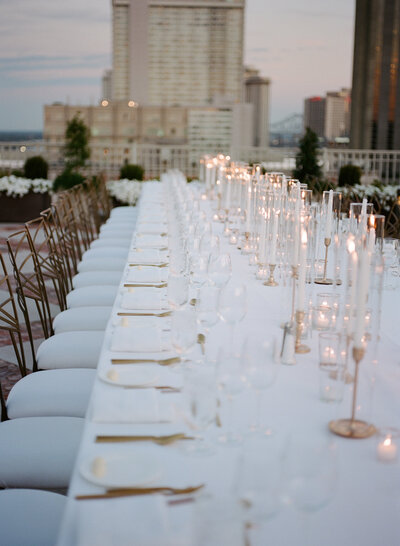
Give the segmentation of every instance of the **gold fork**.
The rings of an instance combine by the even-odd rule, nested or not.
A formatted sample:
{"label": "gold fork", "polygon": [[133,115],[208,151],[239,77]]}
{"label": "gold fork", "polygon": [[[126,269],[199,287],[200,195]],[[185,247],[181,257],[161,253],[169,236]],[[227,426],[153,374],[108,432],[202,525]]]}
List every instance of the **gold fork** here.
{"label": "gold fork", "polygon": [[78,495],[74,498],[77,500],[105,499],[132,496],[151,494],[180,495],[193,493],[198,491],[204,487],[204,483],[200,485],[192,487],[183,488],[161,487],[154,487],[146,488],[140,487],[134,488],[112,489],[108,490],[104,493],[100,494]]}
{"label": "gold fork", "polygon": [[111,364],[136,364],[151,363],[155,363],[161,365],[170,365],[176,363],[178,363],[182,360],[178,357],[171,357],[173,358],[161,359],[144,359],[146,358],[140,359],[141,358],[135,359],[111,359]]}
{"label": "gold fork", "polygon": [[193,437],[186,436],[184,433],[177,433],[169,435],[162,436],[146,435],[124,435],[120,436],[116,435],[100,435],[96,436],[96,443],[116,443],[135,442],[148,441],[153,442],[159,445],[168,445],[173,443],[179,440],[187,439],[193,439]]}

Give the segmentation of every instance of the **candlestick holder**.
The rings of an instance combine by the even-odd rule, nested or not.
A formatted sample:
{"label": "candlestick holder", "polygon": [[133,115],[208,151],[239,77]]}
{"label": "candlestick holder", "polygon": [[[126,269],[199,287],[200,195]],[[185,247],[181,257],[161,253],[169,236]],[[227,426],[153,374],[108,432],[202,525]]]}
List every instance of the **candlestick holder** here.
{"label": "candlestick holder", "polygon": [[276,264],[269,264],[269,272],[270,270],[269,278],[262,284],[265,286],[269,286],[273,287],[278,286],[278,284],[275,280],[274,277],[274,273],[276,266]]}
{"label": "candlestick holder", "polygon": [[324,241],[325,249],[324,268],[323,272],[323,276],[315,279],[314,282],[317,284],[328,285],[332,285],[334,280],[327,278],[327,271],[328,253],[329,247],[331,243],[331,238],[325,238]]}
{"label": "candlestick holder", "polygon": [[357,401],[357,391],[359,375],[359,365],[365,354],[365,349],[361,348],[353,347],[353,358],[355,362],[355,367],[354,384],[352,402],[352,411],[350,419],[342,419],[334,420],[329,423],[329,428],[331,432],[342,437],[357,439],[368,438],[376,433],[376,429],[373,425],[362,420],[356,419]]}
{"label": "candlestick holder", "polygon": [[251,251],[250,236],[250,232],[246,231],[244,234],[244,238],[245,238],[244,244],[242,247],[242,254],[249,254]]}
{"label": "candlestick holder", "polygon": [[296,326],[295,352],[295,353],[300,354],[306,354],[310,352],[310,348],[306,345],[301,343],[301,337],[304,331],[304,326],[305,312],[303,311],[297,310],[295,314]]}
{"label": "candlestick holder", "polygon": [[259,262],[258,264],[258,268],[256,274],[256,278],[259,280],[266,280],[268,277],[268,271],[267,264]]}
{"label": "candlestick holder", "polygon": [[296,287],[296,283],[298,270],[297,266],[292,266],[292,292],[291,309],[290,324],[294,324],[295,312],[295,307]]}

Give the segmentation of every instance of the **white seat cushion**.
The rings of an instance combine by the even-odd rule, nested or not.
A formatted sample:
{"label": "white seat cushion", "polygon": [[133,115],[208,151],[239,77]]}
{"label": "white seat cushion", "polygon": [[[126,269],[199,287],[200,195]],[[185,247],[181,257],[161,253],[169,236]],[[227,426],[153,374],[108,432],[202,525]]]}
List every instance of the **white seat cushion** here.
{"label": "white seat cushion", "polygon": [[130,216],[137,215],[138,211],[137,207],[129,206],[121,206],[115,207],[111,210],[110,217],[119,216],[123,215]]}
{"label": "white seat cushion", "polygon": [[89,272],[80,273],[74,276],[72,280],[74,289],[79,288],[86,286],[107,285],[115,286],[119,285],[122,275],[121,271],[93,271]]}
{"label": "white seat cushion", "polygon": [[109,245],[103,247],[93,248],[90,249],[85,252],[82,257],[82,261],[89,259],[97,259],[109,257],[126,259],[127,257],[130,245],[130,241],[126,247],[116,247]]}
{"label": "white seat cushion", "polygon": [[65,496],[52,492],[29,489],[9,489],[0,491],[0,518],[1,540],[2,544],[9,546],[55,546],[67,500]]}
{"label": "white seat cushion", "polygon": [[0,424],[0,483],[3,487],[10,488],[14,487],[21,488],[56,489],[66,488],[69,483],[80,442],[84,423],[84,419],[72,417],[31,417],[6,421]]}
{"label": "white seat cushion", "polygon": [[100,229],[100,235],[107,233],[113,232],[120,233],[131,233],[135,226],[137,220],[131,221],[114,221],[110,220],[110,222],[102,225]]}
{"label": "white seat cushion", "polygon": [[120,239],[116,238],[110,239],[103,239],[95,239],[90,245],[90,249],[99,249],[105,247],[117,248],[121,248],[126,249],[126,254],[131,242],[131,241],[127,239]]}
{"label": "white seat cushion", "polygon": [[94,369],[55,369],[36,372],[25,376],[14,385],[9,394],[7,401],[7,412],[10,419],[26,417],[57,416],[84,417],[86,411],[96,374]]}
{"label": "white seat cushion", "polygon": [[133,229],[125,230],[116,230],[112,229],[114,230],[108,230],[104,232],[101,233],[99,237],[100,238],[104,240],[109,239],[114,239],[116,238],[124,240],[131,240],[133,232]]}
{"label": "white seat cushion", "polygon": [[79,368],[96,368],[101,350],[103,340],[104,336],[104,332],[96,331],[81,331],[79,332],[65,332],[52,336],[41,343],[36,354],[39,369]]}
{"label": "white seat cushion", "polygon": [[58,314],[53,321],[53,327],[55,334],[70,331],[80,331],[85,330],[104,331],[110,316],[112,308],[112,306],[97,306],[93,307],[83,307],[68,309]]}
{"label": "white seat cushion", "polygon": [[67,298],[67,307],[70,308],[96,306],[113,306],[116,297],[118,292],[118,286],[113,286],[103,285],[101,286],[90,286],[77,289],[68,293]]}
{"label": "white seat cushion", "polygon": [[102,257],[100,258],[88,258],[81,261],[78,265],[78,272],[82,273],[90,271],[122,271],[126,264],[126,258],[112,257],[112,259],[109,257]]}

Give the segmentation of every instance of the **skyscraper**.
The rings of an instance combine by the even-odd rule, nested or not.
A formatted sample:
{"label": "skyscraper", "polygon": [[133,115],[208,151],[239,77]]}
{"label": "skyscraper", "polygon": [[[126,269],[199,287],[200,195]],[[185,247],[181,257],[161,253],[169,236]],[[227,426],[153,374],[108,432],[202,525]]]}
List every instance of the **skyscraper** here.
{"label": "skyscraper", "polygon": [[246,0],[113,0],[113,100],[133,100],[145,105],[184,106],[198,106],[240,103],[242,84],[244,8]]}
{"label": "skyscraper", "polygon": [[400,149],[400,81],[399,64],[400,42],[400,0],[357,0],[356,5],[353,70],[351,121],[351,147],[365,149]]}
{"label": "skyscraper", "polygon": [[269,92],[270,80],[259,76],[260,75],[253,75],[245,80],[245,101],[253,105],[253,129],[254,133],[252,146],[267,148],[269,144]]}

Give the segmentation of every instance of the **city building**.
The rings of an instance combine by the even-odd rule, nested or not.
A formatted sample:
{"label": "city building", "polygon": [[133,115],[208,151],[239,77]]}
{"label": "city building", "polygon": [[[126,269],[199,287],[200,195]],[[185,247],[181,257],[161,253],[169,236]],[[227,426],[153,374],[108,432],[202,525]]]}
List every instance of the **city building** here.
{"label": "city building", "polygon": [[318,137],[324,140],[328,143],[334,143],[349,136],[350,124],[350,115],[351,93],[350,89],[343,88],[339,91],[330,91],[324,97],[316,96],[305,99],[304,104],[304,128],[308,127],[314,131]]}
{"label": "city building", "polygon": [[400,79],[399,64],[400,42],[400,0],[357,0],[356,7],[353,66],[351,129],[351,147],[359,149],[377,149],[396,150],[400,149]]}
{"label": "city building", "polygon": [[305,99],[304,104],[304,129],[309,128],[316,133],[319,138],[324,138],[325,118],[325,98],[318,96],[313,96]]}
{"label": "city building", "polygon": [[110,100],[112,96],[112,70],[109,69],[104,72],[102,79],[102,94],[101,96],[102,100],[107,99],[105,100]]}
{"label": "city building", "polygon": [[245,91],[245,102],[253,105],[253,140],[252,145],[256,147],[268,147],[269,143],[269,92],[270,80],[266,78],[261,77],[258,75],[252,75],[246,78],[244,83]]}
{"label": "city building", "polygon": [[112,0],[113,12],[113,87],[112,100],[133,100],[143,105],[184,106],[196,106],[230,104],[241,101],[242,81],[244,16],[245,0]]}

